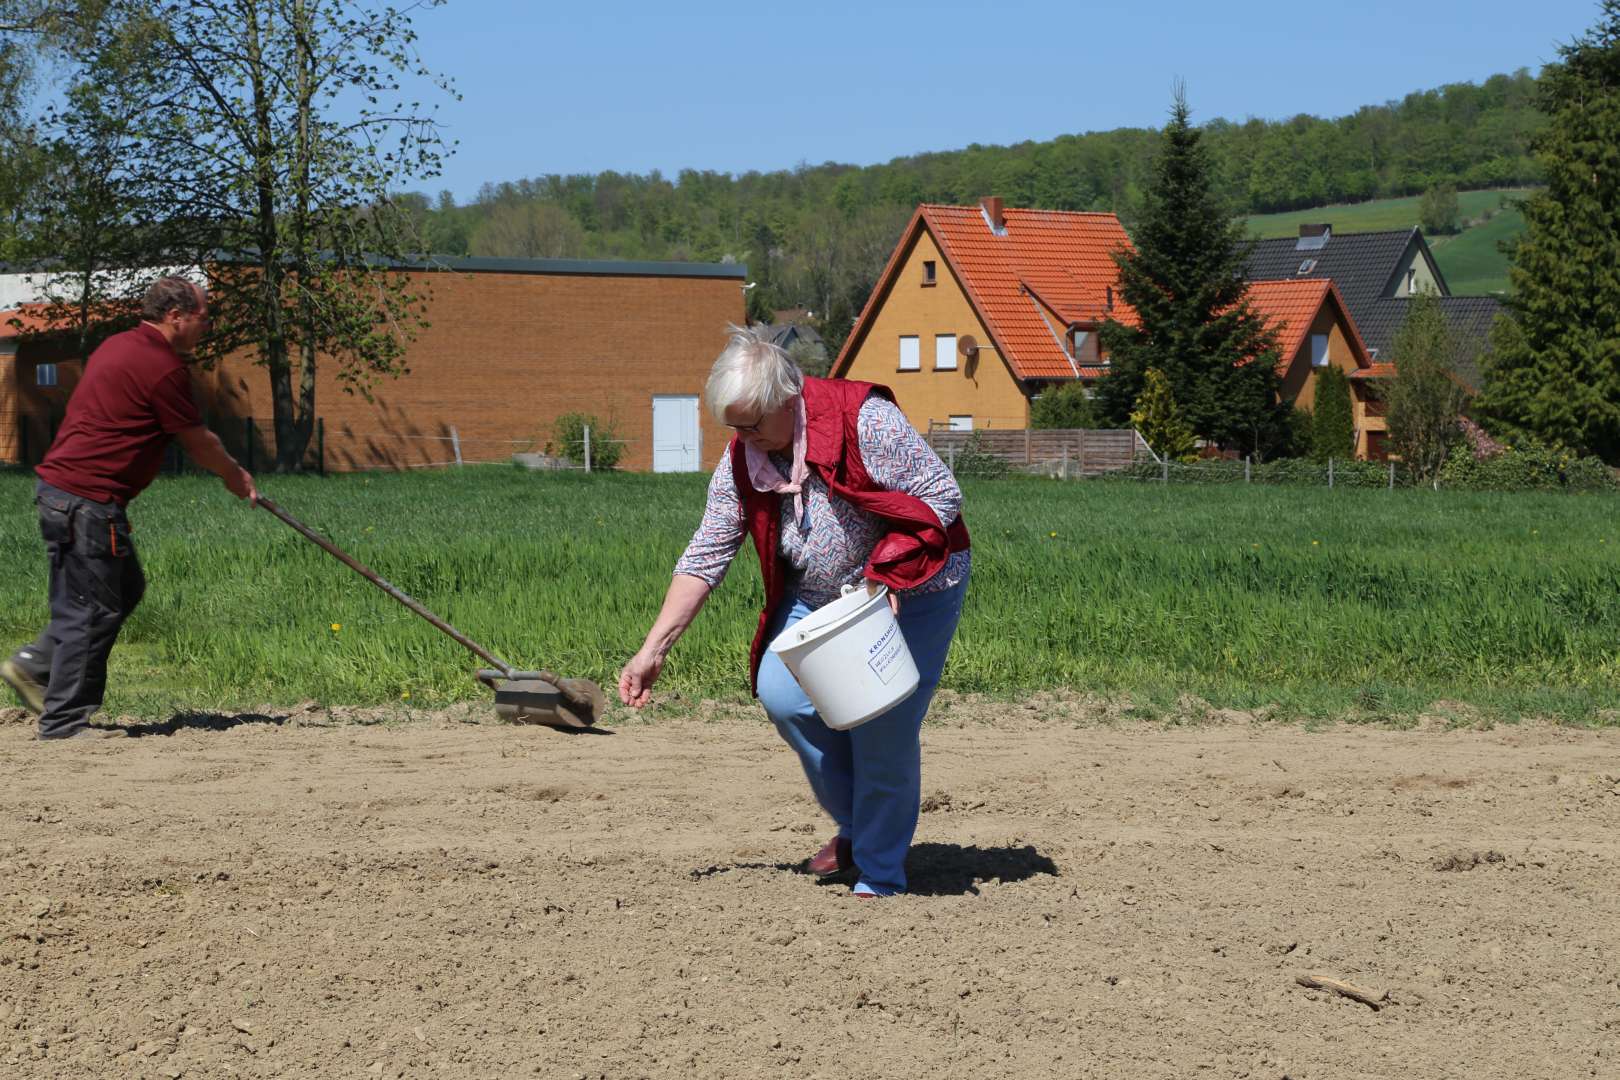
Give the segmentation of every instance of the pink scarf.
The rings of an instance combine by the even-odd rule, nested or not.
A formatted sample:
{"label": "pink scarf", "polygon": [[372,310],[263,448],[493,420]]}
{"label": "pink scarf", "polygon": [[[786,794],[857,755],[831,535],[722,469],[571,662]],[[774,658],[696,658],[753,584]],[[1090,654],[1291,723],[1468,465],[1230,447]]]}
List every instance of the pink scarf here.
{"label": "pink scarf", "polygon": [[808,476],[806,460],[806,411],[802,393],[795,398],[795,417],[792,447],[792,463],[789,476],[784,478],[776,465],[771,462],[767,454],[750,444],[743,444],[750,479],[756,491],[794,495],[794,519],[802,522],[804,514],[802,488]]}

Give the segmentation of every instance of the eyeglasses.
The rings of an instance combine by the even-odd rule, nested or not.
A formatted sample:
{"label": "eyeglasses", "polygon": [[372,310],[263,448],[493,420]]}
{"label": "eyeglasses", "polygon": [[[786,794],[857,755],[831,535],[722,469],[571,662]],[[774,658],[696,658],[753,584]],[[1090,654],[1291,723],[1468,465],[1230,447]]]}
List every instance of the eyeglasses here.
{"label": "eyeglasses", "polygon": [[745,425],[727,423],[726,426],[740,434],[758,434],[759,430],[765,419],[763,414],[751,424]]}

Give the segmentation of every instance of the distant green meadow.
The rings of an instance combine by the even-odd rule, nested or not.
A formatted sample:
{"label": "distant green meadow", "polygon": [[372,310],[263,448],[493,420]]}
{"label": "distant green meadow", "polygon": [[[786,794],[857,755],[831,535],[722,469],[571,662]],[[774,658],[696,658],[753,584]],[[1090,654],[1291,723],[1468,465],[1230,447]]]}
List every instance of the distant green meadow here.
{"label": "distant green meadow", "polygon": [[[975,564],[963,621],[943,680],[947,687],[1009,698],[1058,687],[1126,702],[1139,716],[1184,717],[1189,701],[1287,719],[1408,720],[1431,709],[1461,721],[1544,717],[1572,723],[1610,723],[1620,712],[1620,526],[1613,497],[1265,487],[1214,487],[1016,478],[964,482]],[[539,473],[488,465],[432,474],[260,478],[267,493],[508,661],[611,683],[643,637],[702,509],[705,476]],[[151,588],[113,655],[108,711],[156,718],[178,711],[319,703],[432,707],[488,696],[470,677],[477,660],[263,511],[246,509],[209,477],[162,478],[130,511]],[[747,549],[671,658],[659,688],[691,698],[746,699],[745,651],[762,596],[754,555]],[[32,636],[46,616],[45,565],[32,512],[30,476],[0,473],[0,632],[9,648]]]}

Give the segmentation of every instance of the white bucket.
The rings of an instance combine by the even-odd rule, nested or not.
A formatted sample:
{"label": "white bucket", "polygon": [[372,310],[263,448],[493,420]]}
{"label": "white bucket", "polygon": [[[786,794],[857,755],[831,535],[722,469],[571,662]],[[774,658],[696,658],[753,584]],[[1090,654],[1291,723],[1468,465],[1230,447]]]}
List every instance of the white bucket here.
{"label": "white bucket", "polygon": [[863,586],[845,586],[841,598],[816,610],[778,635],[769,646],[790,670],[829,728],[846,731],[887,711],[910,695],[919,683],[918,669],[889,605],[886,586],[870,594]]}

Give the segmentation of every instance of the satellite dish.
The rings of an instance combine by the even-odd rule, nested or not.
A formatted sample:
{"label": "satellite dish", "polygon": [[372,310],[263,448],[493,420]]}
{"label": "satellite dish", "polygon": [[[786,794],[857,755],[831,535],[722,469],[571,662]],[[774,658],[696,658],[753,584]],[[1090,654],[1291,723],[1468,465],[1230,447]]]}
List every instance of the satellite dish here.
{"label": "satellite dish", "polygon": [[975,338],[971,335],[963,335],[958,338],[957,350],[964,357],[970,359],[974,358],[979,348]]}

